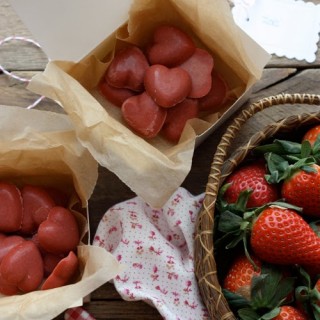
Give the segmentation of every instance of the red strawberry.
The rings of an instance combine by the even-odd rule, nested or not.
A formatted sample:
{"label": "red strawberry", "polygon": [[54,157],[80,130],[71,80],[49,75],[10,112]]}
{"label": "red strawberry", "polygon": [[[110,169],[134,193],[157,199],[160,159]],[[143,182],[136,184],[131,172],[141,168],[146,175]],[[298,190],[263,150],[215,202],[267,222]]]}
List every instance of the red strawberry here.
{"label": "red strawberry", "polygon": [[315,171],[307,171],[300,169],[284,181],[283,185],[281,190],[282,196],[286,201],[295,205],[299,207],[303,208],[303,213],[308,215],[320,217],[320,188],[317,187],[320,185],[320,166],[315,164],[310,167]]}
{"label": "red strawberry", "polygon": [[295,210],[273,206],[265,209],[258,215],[257,219],[253,221],[250,242],[254,253],[261,259],[267,262],[277,264],[288,265],[299,264],[299,265],[312,267],[320,270],[320,239],[303,218]]}
{"label": "red strawberry", "polygon": [[317,139],[317,138],[320,134],[320,125],[317,125],[313,127],[306,132],[302,139],[302,141],[306,141],[305,140],[309,141],[311,145],[313,145]]}
{"label": "red strawberry", "polygon": [[246,165],[233,172],[227,179],[226,182],[231,184],[226,191],[224,195],[224,199],[229,203],[235,203],[237,200],[241,191],[252,189],[252,193],[249,198],[247,205],[248,208],[259,207],[269,202],[275,201],[280,198],[279,193],[278,187],[274,184],[270,184],[266,181],[265,176],[267,172],[264,162],[259,162]]}
{"label": "red strawberry", "polygon": [[[258,257],[253,257],[253,261],[249,260],[244,253],[235,258],[235,259],[227,273],[223,283],[223,292],[232,309],[236,309],[241,319],[271,319],[271,317],[259,317],[266,313],[276,316],[279,312],[279,306],[286,301],[291,302],[293,295],[295,278],[291,277],[291,273],[288,274],[287,269],[265,265]],[[249,318],[243,315],[248,315],[248,311],[252,317]]]}
{"label": "red strawberry", "polygon": [[256,258],[252,258],[257,267],[258,267],[256,271],[253,265],[245,255],[239,255],[232,264],[223,282],[223,287],[228,290],[232,292],[240,295],[244,297],[248,300],[251,300],[251,285],[252,279],[254,275],[260,275],[261,271],[261,261]]}
{"label": "red strawberry", "polygon": [[295,308],[291,306],[281,306],[280,309],[280,313],[275,317],[271,319],[276,320],[308,320],[308,316],[307,318],[302,312]]}

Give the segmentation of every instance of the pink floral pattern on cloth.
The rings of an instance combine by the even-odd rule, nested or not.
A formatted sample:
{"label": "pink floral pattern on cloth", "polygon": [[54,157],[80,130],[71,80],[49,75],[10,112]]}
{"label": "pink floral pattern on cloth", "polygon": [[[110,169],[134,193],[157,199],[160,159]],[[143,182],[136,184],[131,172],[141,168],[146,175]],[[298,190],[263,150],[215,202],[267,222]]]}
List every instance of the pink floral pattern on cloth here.
{"label": "pink floral pattern on cloth", "polygon": [[100,222],[93,240],[93,244],[103,247],[110,252],[122,263],[128,267],[113,280],[115,287],[124,300],[131,301],[143,300],[158,309],[163,318],[169,320],[195,320],[208,319],[208,313],[201,300],[194,272],[194,261],[193,257],[194,243],[195,221],[203,200],[203,194],[194,196],[183,188],[179,188],[161,209],[154,209],[144,202],[141,198],[137,197],[113,206],[105,214]]}

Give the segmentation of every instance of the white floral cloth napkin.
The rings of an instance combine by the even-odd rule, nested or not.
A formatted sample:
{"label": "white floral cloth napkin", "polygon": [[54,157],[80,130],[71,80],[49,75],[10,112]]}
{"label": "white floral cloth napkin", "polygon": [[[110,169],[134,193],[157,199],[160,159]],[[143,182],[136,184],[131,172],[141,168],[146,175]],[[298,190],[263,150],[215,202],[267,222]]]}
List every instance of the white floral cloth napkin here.
{"label": "white floral cloth napkin", "polygon": [[166,320],[195,320],[208,319],[208,314],[201,300],[194,272],[194,263],[193,259],[194,243],[195,221],[203,200],[204,195],[193,196],[185,188],[179,188],[161,209],[153,209],[138,197],[129,200],[115,205],[107,211],[101,220],[94,237],[93,244],[104,248],[110,252],[122,263],[128,267],[113,280],[115,287],[124,300],[133,301],[142,300],[154,306]]}

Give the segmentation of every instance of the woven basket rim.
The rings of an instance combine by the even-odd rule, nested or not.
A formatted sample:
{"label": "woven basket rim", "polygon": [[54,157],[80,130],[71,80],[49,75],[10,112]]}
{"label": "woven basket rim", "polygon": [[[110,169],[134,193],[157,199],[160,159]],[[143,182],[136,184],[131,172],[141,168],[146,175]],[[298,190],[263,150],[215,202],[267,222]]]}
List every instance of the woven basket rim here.
{"label": "woven basket rim", "polygon": [[257,113],[272,106],[285,105],[309,105],[320,106],[320,95],[312,94],[281,94],[262,99],[250,105],[241,111],[231,122],[222,136],[213,157],[207,183],[202,207],[198,215],[196,223],[195,250],[195,273],[202,298],[211,319],[231,320],[236,318],[229,308],[228,304],[222,292],[217,275],[216,263],[214,257],[214,250],[213,235],[215,202],[219,188],[225,179],[235,168],[239,164],[244,160],[250,150],[251,150],[264,140],[274,135],[280,130],[293,128],[298,125],[305,125],[311,122],[320,122],[320,112],[308,113],[304,113],[297,115],[291,115],[278,121],[272,123],[266,126],[260,131],[255,133],[246,144],[241,146],[230,157],[228,151],[235,136],[247,121]]}

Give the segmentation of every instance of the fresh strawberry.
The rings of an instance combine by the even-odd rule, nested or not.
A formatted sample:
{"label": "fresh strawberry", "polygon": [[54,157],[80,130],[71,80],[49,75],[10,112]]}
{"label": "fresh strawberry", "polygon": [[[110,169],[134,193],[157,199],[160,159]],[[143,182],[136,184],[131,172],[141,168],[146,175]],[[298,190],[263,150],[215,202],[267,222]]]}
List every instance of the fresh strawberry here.
{"label": "fresh strawberry", "polygon": [[224,200],[229,203],[235,203],[237,200],[241,191],[247,190],[251,190],[252,192],[247,202],[247,208],[259,207],[269,202],[275,201],[280,198],[279,191],[277,185],[268,183],[265,178],[267,171],[266,167],[264,162],[258,162],[245,165],[232,173],[226,180],[226,184],[229,186],[224,194]]}
{"label": "fresh strawberry", "polygon": [[298,170],[285,180],[281,189],[282,196],[286,201],[302,208],[303,208],[303,213],[312,216],[320,217],[320,166],[316,164],[311,165],[312,171]]}
{"label": "fresh strawberry", "polygon": [[261,261],[255,257],[251,257],[257,267],[256,271],[254,266],[244,254],[238,256],[232,264],[223,282],[223,288],[229,290],[229,291],[240,295],[250,301],[251,299],[251,287],[252,279],[254,275],[261,275]]}
{"label": "fresh strawberry", "polygon": [[268,319],[279,320],[308,320],[308,316],[307,318],[301,311],[296,308],[295,308],[292,306],[282,306],[279,308],[280,310],[279,314],[275,317],[274,318],[270,318]]}
{"label": "fresh strawberry", "polygon": [[244,253],[238,256],[231,265],[223,282],[223,292],[230,306],[233,310],[237,310],[239,317],[244,320],[251,319],[272,319],[261,317],[267,313],[276,316],[279,312],[279,306],[285,302],[291,303],[293,297],[295,278],[288,274],[286,269],[281,268],[264,264],[260,259],[253,257],[255,267]]}
{"label": "fresh strawberry", "polygon": [[305,140],[309,141],[311,145],[314,145],[317,139],[320,134],[320,125],[315,125],[315,126],[308,130],[304,135],[302,139],[302,141],[306,141]]}
{"label": "fresh strawberry", "polygon": [[262,211],[254,221],[252,225],[250,241],[252,249],[259,258],[270,263],[289,265],[297,264],[303,266],[311,266],[320,270],[320,239],[308,224],[295,210],[274,206],[270,206]]}
{"label": "fresh strawberry", "polygon": [[265,176],[267,181],[272,184],[278,184],[282,183],[281,194],[285,201],[302,208],[305,215],[320,217],[320,188],[316,187],[320,185],[320,167],[317,163],[320,159],[319,147],[315,146],[313,148],[307,140],[301,144],[283,140],[275,140],[273,144],[259,147],[256,150],[263,151],[273,150],[270,152],[265,152],[265,158],[267,163],[269,174]]}
{"label": "fresh strawberry", "polygon": [[296,264],[313,269],[316,273],[320,273],[320,239],[307,222],[297,213],[298,208],[286,203],[277,202],[249,211],[243,212],[242,216],[238,213],[234,213],[229,210],[222,212],[218,224],[218,230],[225,235],[220,239],[227,238],[232,239],[227,246],[227,248],[235,247],[241,240],[247,249],[247,243],[250,243],[252,250],[257,257],[266,262],[284,265],[291,265]]}

